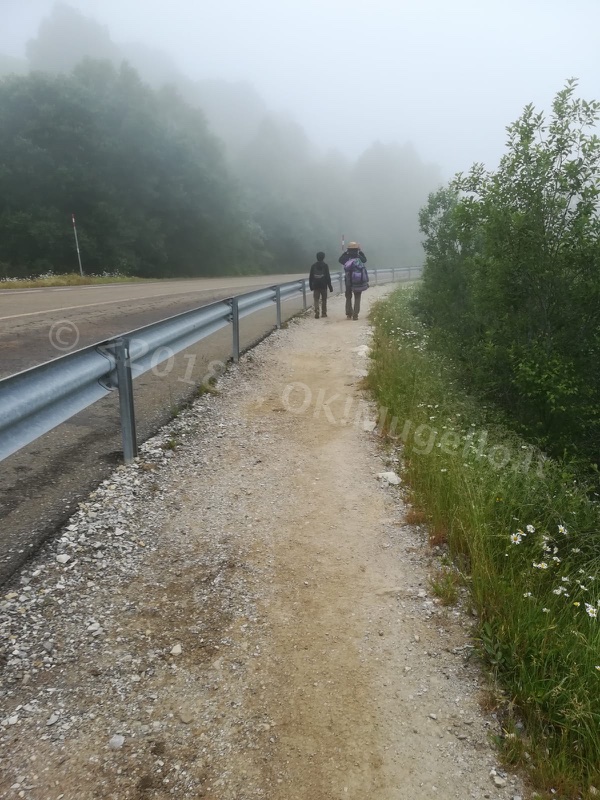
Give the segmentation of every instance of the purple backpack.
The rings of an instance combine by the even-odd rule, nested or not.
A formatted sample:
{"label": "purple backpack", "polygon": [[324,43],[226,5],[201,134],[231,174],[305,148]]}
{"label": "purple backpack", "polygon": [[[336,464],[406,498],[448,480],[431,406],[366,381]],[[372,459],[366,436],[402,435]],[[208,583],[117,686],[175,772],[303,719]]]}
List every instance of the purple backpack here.
{"label": "purple backpack", "polygon": [[355,258],[348,261],[344,266],[347,284],[353,291],[365,291],[368,287],[368,276],[363,263],[360,258]]}

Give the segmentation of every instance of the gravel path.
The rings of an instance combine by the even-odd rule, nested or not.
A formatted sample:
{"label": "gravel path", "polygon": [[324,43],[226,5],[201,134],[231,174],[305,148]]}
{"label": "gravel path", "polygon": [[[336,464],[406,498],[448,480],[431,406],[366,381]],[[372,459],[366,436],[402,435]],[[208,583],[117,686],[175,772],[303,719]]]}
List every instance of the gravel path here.
{"label": "gravel path", "polygon": [[[343,298],[335,298],[327,320],[303,319],[274,334],[219,380],[219,394],[206,395],[145,446],[137,464],[117,469],[80,508],[58,538],[31,562],[0,599],[3,652],[0,727],[0,796],[53,800],[180,798],[298,800],[413,800],[487,798],[511,800],[524,794],[515,778],[501,771],[487,740],[496,720],[482,716],[477,701],[481,678],[469,653],[469,621],[461,611],[440,607],[428,591],[428,573],[435,565],[425,530],[406,524],[402,490],[377,476],[398,466],[372,430],[374,410],[361,393],[370,332],[365,320],[348,323],[343,314]],[[364,298],[371,302],[386,291],[373,288]]]}

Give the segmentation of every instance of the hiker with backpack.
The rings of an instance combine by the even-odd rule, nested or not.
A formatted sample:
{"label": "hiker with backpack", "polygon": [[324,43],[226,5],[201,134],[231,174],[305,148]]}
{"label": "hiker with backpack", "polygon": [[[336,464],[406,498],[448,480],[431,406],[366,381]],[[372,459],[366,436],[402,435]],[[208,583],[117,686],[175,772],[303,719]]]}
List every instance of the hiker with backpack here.
{"label": "hiker with backpack", "polygon": [[309,282],[309,287],[313,294],[315,318],[319,319],[321,306],[322,317],[327,317],[327,290],[333,292],[329,268],[328,264],[324,262],[325,254],[319,251],[316,255],[317,261],[310,267]]}
{"label": "hiker with backpack", "polygon": [[347,319],[352,319],[357,320],[359,315],[362,292],[369,288],[369,280],[367,270],[364,264],[368,261],[359,244],[355,242],[350,242],[346,251],[340,256],[339,261],[344,267],[345,281],[346,313]]}

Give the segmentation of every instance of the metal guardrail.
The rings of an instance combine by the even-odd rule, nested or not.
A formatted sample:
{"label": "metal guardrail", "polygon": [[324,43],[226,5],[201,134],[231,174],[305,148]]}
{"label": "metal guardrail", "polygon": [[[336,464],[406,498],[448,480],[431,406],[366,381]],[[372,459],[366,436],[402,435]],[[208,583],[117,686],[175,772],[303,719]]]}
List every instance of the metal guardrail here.
{"label": "metal guardrail", "polygon": [[[302,295],[304,309],[308,308],[308,281],[303,279],[246,293],[168,318],[85,348],[0,380],[0,461],[22,448],[116,389],[119,390],[124,457],[127,464],[137,456],[137,447],[132,380],[183,350],[225,327],[232,325],[232,361],[237,362],[240,356],[240,318],[275,305],[276,309],[276,328],[281,328],[281,307],[283,302]],[[370,270],[373,285],[420,276],[421,267]],[[331,276],[343,291],[343,271]]]}

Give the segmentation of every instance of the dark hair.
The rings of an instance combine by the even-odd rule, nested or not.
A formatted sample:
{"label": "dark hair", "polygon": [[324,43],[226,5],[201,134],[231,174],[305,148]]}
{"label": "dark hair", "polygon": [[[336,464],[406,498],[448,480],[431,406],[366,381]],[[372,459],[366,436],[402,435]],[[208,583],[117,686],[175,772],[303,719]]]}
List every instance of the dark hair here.
{"label": "dark hair", "polygon": [[317,251],[316,257],[318,261],[323,261],[325,257],[325,253],[321,251],[319,251],[318,253]]}

